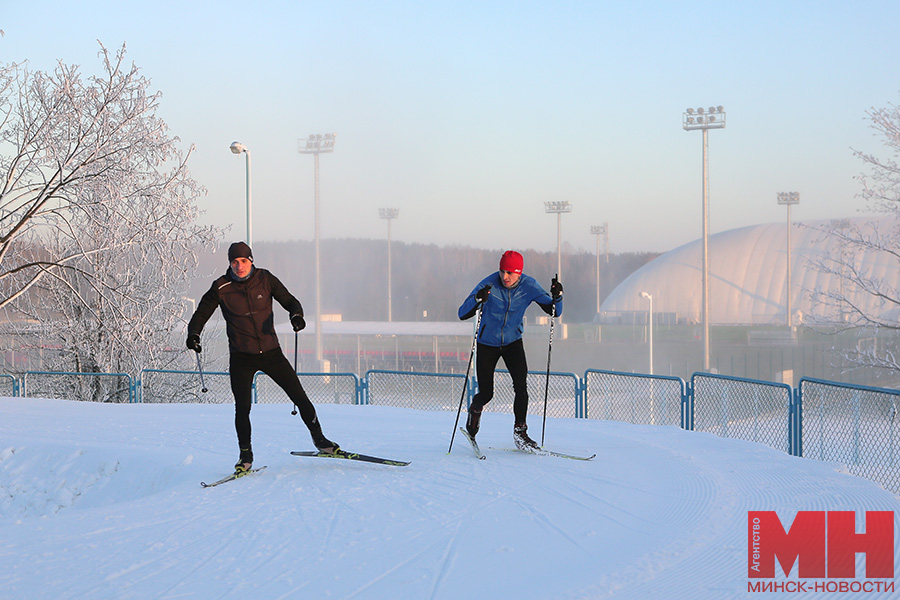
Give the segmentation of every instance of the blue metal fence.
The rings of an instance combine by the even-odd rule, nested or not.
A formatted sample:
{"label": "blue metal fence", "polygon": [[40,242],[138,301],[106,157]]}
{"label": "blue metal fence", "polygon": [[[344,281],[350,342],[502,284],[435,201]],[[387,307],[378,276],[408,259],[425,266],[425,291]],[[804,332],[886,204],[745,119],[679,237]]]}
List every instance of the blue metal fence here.
{"label": "blue metal fence", "polygon": [[19,386],[17,378],[11,375],[5,374],[0,374],[0,396],[15,397],[19,395]]}
{"label": "blue metal fence", "polygon": [[900,491],[900,424],[897,413],[900,408],[900,391],[882,388],[849,385],[835,382],[804,378],[799,381],[798,399],[802,404],[801,443],[798,455],[818,460],[838,462],[847,466],[851,473],[880,482],[893,491]]}
{"label": "blue metal fence", "polygon": [[761,443],[794,455],[796,442],[796,408],[792,388],[786,384],[768,382],[696,372],[692,377],[693,408],[691,412],[691,430],[708,432],[723,437],[740,439]]}
{"label": "blue metal fence", "polygon": [[672,425],[689,429],[689,396],[685,383],[680,377],[648,375],[591,369],[586,371],[583,381],[584,399],[580,416],[584,418],[621,421],[635,424]]}
{"label": "blue metal fence", "polygon": [[130,375],[122,373],[89,373],[30,371],[23,373],[22,382],[23,396],[65,399],[78,399],[97,402],[126,403],[135,403],[135,385]]}
{"label": "blue metal fence", "polygon": [[[786,384],[696,372],[687,384],[682,378],[588,369],[582,379],[571,373],[528,373],[529,413],[541,413],[546,389],[548,416],[623,421],[628,423],[672,426],[765,444],[795,456],[843,463],[855,474],[875,481],[892,491],[900,493],[900,391],[803,378],[795,390]],[[201,392],[199,372],[144,369],[136,382],[126,373],[25,372],[20,383],[13,375],[0,375],[0,395],[92,400],[103,402],[232,402],[228,374],[224,372],[203,372],[207,392]],[[475,380],[458,374],[371,370],[361,379],[353,373],[298,373],[312,402],[400,406],[422,410],[456,411],[465,385],[467,407],[478,388]],[[508,372],[498,370],[495,376],[495,395],[487,410],[512,413],[513,392]],[[253,381],[254,402],[290,402],[281,390],[260,372]]]}

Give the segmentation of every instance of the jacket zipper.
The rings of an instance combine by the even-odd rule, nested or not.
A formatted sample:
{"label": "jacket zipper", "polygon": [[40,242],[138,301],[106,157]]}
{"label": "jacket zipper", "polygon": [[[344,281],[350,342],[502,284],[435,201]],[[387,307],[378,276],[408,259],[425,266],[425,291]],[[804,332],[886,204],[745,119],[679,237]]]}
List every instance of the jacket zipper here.
{"label": "jacket zipper", "polygon": [[507,306],[504,314],[503,323],[500,332],[500,344],[502,348],[505,344],[505,331],[511,306],[511,289],[505,289],[506,295]]}
{"label": "jacket zipper", "polygon": [[255,313],[252,309],[252,296],[250,292],[249,286],[244,286],[244,291],[247,302],[248,316],[254,326],[254,335],[257,342],[258,354],[262,354],[262,350],[261,339],[257,328],[255,325],[255,319],[254,315]]}

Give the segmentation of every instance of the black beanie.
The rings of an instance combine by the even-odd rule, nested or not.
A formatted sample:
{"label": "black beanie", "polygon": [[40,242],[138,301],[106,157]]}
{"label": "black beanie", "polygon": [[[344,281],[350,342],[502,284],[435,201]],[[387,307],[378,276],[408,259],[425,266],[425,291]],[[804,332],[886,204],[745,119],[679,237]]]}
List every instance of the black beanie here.
{"label": "black beanie", "polygon": [[229,263],[233,261],[237,258],[248,258],[251,262],[253,261],[251,248],[244,242],[235,242],[229,247],[228,256]]}

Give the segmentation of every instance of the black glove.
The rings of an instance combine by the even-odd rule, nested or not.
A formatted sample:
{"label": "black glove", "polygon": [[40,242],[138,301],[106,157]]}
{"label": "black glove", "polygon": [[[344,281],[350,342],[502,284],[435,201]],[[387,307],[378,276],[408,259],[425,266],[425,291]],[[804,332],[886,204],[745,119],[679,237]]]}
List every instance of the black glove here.
{"label": "black glove", "polygon": [[488,286],[482,288],[475,294],[475,298],[476,304],[481,304],[485,302],[489,298],[490,294],[491,286],[487,285]]}
{"label": "black glove", "polygon": [[294,331],[297,332],[302,330],[306,327],[306,323],[303,316],[299,314],[294,314],[296,315],[291,316],[290,321]]}
{"label": "black glove", "polygon": [[196,334],[189,334],[187,338],[186,343],[187,348],[196,352],[196,353],[200,353],[202,350],[200,342],[200,336]]}
{"label": "black glove", "polygon": [[555,276],[551,281],[550,294],[554,301],[562,297],[563,293],[563,286]]}

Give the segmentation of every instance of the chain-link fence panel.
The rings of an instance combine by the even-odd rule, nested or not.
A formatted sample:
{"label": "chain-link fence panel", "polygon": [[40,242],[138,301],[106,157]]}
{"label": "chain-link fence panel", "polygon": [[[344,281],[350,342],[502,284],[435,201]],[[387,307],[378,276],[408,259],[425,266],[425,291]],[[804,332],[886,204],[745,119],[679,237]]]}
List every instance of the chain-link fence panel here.
{"label": "chain-link fence panel", "polygon": [[792,454],[792,433],[793,429],[792,404],[793,391],[790,385],[697,373],[692,376],[693,398],[693,429],[714,434],[721,437],[732,438],[760,443]]}
{"label": "chain-link fence panel", "polygon": [[898,445],[898,408],[900,404],[900,392],[889,389],[861,387],[825,381],[801,379],[799,389],[802,411],[802,456],[810,459],[838,462],[848,467],[852,474],[878,482],[892,492],[900,492],[900,449]]}
{"label": "chain-link fence panel", "polygon": [[[299,373],[298,376],[306,394],[314,404],[358,404],[359,378],[353,373]],[[256,402],[265,404],[292,403],[286,393],[269,377],[261,372],[257,372],[254,379]]]}
{"label": "chain-link fence panel", "polygon": [[129,403],[134,401],[133,394],[134,387],[130,376],[126,374],[108,373],[78,373],[29,371],[23,375],[23,397],[46,398],[113,403]]}
{"label": "chain-link fence panel", "polygon": [[[157,370],[147,369],[140,373],[140,391],[139,402],[147,403],[233,403],[233,398],[230,385],[230,375],[226,372],[203,372],[202,385],[199,372],[192,371]],[[202,391],[205,384],[206,392]]]}
{"label": "chain-link fence panel", "polygon": [[0,396],[5,397],[13,397],[18,395],[18,382],[14,376],[7,374],[0,374]]}
{"label": "chain-link fence panel", "polygon": [[666,425],[684,426],[684,412],[685,383],[680,377],[662,377],[597,370],[588,370],[585,374],[585,403],[584,418],[619,421],[635,424]]}
{"label": "chain-link fence panel", "polygon": [[428,410],[443,411],[457,410],[465,383],[465,374],[442,374],[373,370],[366,374],[368,404]]}
{"label": "chain-link fence panel", "polygon": [[[578,378],[574,374],[551,372],[548,383],[547,372],[530,371],[527,376],[528,414],[542,415],[544,410],[545,388],[546,392],[547,409],[546,413],[548,417],[572,418],[578,416],[579,386]],[[505,370],[496,370],[494,376],[494,398],[485,406],[484,411],[508,413],[512,415],[515,394],[510,373]]]}

